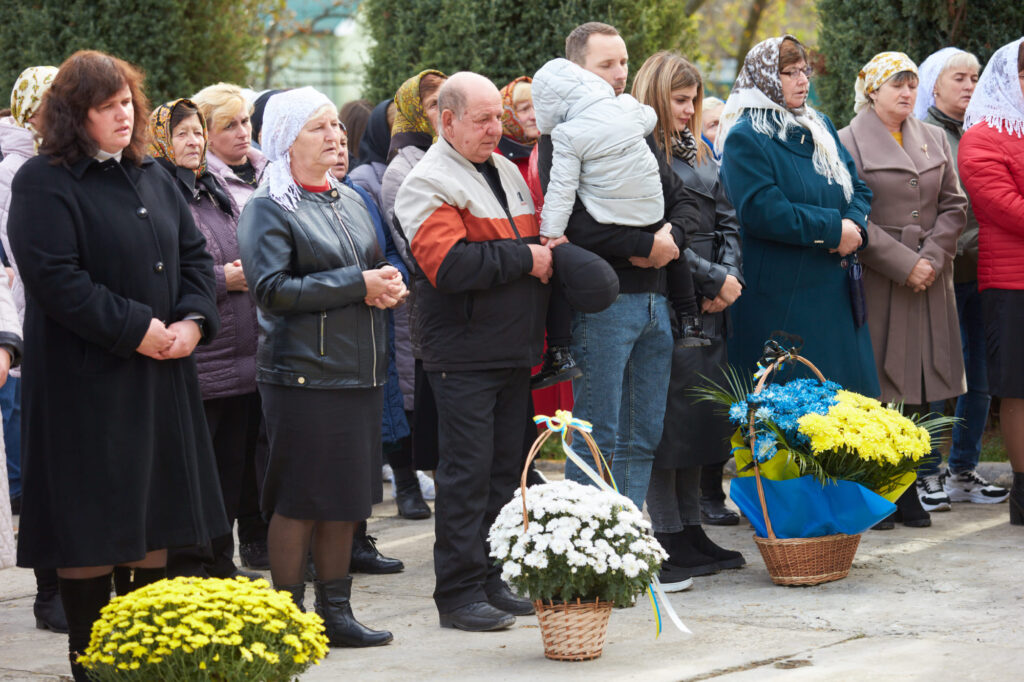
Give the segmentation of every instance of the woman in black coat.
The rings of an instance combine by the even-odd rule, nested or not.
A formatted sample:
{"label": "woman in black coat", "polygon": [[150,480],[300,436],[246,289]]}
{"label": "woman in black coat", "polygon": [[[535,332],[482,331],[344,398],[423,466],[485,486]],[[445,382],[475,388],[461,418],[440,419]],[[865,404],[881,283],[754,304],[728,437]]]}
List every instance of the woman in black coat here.
{"label": "woman in black coat", "polygon": [[688,588],[689,578],[743,565],[745,561],[738,552],[723,549],[711,541],[702,530],[699,488],[702,467],[719,465],[728,457],[730,424],[710,403],[696,401],[689,391],[702,381],[701,376],[716,377],[727,364],[728,307],[740,296],[742,284],[739,224],[718,177],[718,167],[708,146],[700,140],[701,122],[702,80],[698,69],[676,53],[660,52],[650,57],[639,70],[633,88],[635,98],[653,107],[659,118],[654,133],[656,144],[698,202],[700,214],[695,233],[689,235],[690,245],[685,252],[701,302],[704,329],[712,344],[702,348],[674,349],[663,435],[655,456],[647,502],[655,535],[670,554],[662,570],[662,582],[668,592]]}
{"label": "woman in black coat", "polygon": [[[142,74],[125,62],[96,51],[79,51],[62,65],[42,105],[40,155],[26,162],[13,181],[9,223],[10,240],[26,290],[25,337],[33,352],[25,358],[23,374],[23,442],[24,487],[18,558],[19,566],[56,569],[68,622],[71,657],[88,646],[91,625],[109,599],[111,572],[119,594],[163,577],[168,547],[203,544],[228,531],[192,353],[196,343],[212,338],[218,327],[212,259],[183,199],[169,175],[145,155],[148,103],[141,89]],[[82,668],[72,663],[75,680],[86,680]]]}

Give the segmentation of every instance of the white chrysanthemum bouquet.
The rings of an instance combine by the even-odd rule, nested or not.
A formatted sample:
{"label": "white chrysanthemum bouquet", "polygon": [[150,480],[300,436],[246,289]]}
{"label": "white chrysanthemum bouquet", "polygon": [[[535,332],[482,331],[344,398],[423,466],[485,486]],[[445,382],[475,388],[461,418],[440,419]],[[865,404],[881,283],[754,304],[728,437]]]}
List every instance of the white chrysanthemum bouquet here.
{"label": "white chrysanthemum bouquet", "polygon": [[650,584],[667,555],[650,533],[650,525],[631,501],[623,495],[570,481],[558,481],[529,488],[526,501],[528,524],[524,530],[523,502],[520,490],[502,509],[490,530],[491,555],[502,565],[502,578],[518,592],[535,600],[555,600],[598,599],[628,606]]}

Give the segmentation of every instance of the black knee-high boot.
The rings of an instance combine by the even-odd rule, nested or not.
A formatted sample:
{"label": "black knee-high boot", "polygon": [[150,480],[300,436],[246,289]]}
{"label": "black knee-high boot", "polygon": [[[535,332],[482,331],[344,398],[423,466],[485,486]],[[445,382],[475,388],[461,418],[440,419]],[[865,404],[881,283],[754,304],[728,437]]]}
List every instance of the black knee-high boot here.
{"label": "black knee-high boot", "polygon": [[115,566],[113,573],[113,579],[116,596],[122,596],[134,590],[167,577],[166,567],[150,568],[136,568],[125,566]]}
{"label": "black knee-high boot", "polygon": [[88,677],[84,667],[76,662],[77,656],[84,653],[90,642],[92,625],[99,618],[101,609],[110,601],[111,574],[106,574],[95,578],[81,579],[72,579],[58,578],[59,592],[67,620],[69,631],[68,640],[72,674],[75,682],[88,682]]}

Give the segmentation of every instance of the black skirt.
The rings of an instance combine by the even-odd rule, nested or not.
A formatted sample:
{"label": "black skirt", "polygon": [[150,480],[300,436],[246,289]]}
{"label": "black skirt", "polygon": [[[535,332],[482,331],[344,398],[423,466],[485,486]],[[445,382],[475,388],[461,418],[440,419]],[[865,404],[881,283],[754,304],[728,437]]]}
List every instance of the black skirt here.
{"label": "black skirt", "polygon": [[371,515],[373,504],[382,501],[381,454],[381,424],[384,388],[322,389],[303,388],[259,383],[269,442],[269,456],[261,500],[261,512],[267,520],[275,513],[292,519],[335,521],[363,521]]}
{"label": "black skirt", "polygon": [[1014,399],[1024,399],[1024,354],[1021,350],[1021,340],[1024,336],[1024,290],[986,289],[981,294],[985,330],[987,374],[990,395]]}

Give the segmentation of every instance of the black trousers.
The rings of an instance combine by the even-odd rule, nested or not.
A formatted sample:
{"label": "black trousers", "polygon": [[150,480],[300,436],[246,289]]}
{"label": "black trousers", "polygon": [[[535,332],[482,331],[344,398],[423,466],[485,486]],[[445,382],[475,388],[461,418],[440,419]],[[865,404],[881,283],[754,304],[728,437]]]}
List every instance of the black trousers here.
{"label": "black trousers", "polygon": [[[257,434],[262,417],[259,395],[256,391],[244,395],[204,400],[204,410],[213,443],[225,510],[230,524],[239,518],[241,542],[251,542],[261,534],[265,542],[265,526],[259,516],[255,454],[258,441]],[[189,575],[227,577],[234,573],[234,543],[232,533],[212,539],[210,546],[175,548],[168,551],[168,576]],[[253,528],[257,523],[261,529]]]}
{"label": "black trousers", "polygon": [[500,509],[511,499],[520,475],[530,372],[528,368],[451,372],[429,372],[429,379],[436,401],[439,418],[439,460],[435,476],[436,489],[434,562],[436,581],[434,599],[440,613],[447,613],[469,603],[486,600],[486,593],[500,584],[500,571],[489,556],[488,532]]}

